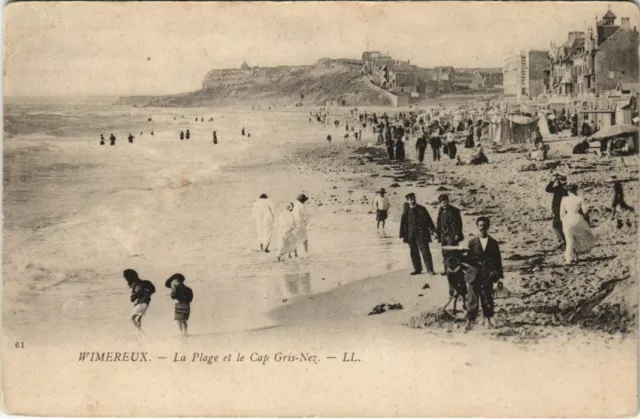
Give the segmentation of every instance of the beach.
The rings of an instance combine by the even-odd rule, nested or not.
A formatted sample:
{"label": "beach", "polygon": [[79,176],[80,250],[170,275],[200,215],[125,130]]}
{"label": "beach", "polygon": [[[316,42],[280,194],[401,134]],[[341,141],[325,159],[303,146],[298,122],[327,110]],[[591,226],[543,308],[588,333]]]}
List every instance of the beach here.
{"label": "beach", "polygon": [[[309,122],[310,108],[223,108],[214,109],[137,108],[85,102],[61,105],[8,104],[4,143],[3,350],[11,352],[11,363],[5,362],[6,408],[23,413],[37,413],[23,394],[25,390],[55,396],[37,406],[52,415],[73,412],[117,414],[123,410],[108,405],[123,385],[169,395],[176,379],[185,382],[181,400],[130,409],[131,415],[177,415],[209,409],[215,415],[450,415],[580,415],[629,414],[636,411],[637,312],[637,223],[621,232],[604,212],[613,195],[607,178],[614,173],[625,181],[626,200],[637,209],[637,156],[626,160],[570,157],[571,140],[551,142],[553,158],[567,175],[580,176],[581,192],[600,215],[596,229],[600,244],[582,263],[564,268],[551,231],[550,195],[543,191],[552,171],[548,161],[533,170],[521,150],[487,149],[489,165],[455,166],[451,160],[417,166],[411,146],[407,145],[408,162],[402,165],[385,162],[369,127],[361,141],[343,141],[344,128]],[[407,246],[397,237],[403,196],[411,190],[435,217],[438,194],[446,191],[462,211],[465,236],[473,236],[476,216],[489,215],[505,261],[505,286],[513,295],[496,301],[496,329],[462,333],[460,322],[443,320],[437,315],[449,298],[445,276],[409,275],[411,264]],[[261,193],[267,193],[279,212],[302,191],[309,196],[309,254],[275,263],[275,255],[260,253],[251,208]],[[144,336],[138,336],[129,320],[131,305],[122,272],[130,267],[158,288],[143,322]],[[180,271],[194,291],[188,341],[180,340],[165,279]],[[271,361],[203,367],[190,361],[187,382],[173,355],[205,351],[214,354],[269,354]],[[132,377],[130,366],[76,363],[80,351],[149,351],[153,358]],[[371,203],[379,187],[387,188],[392,205],[385,233],[377,231]],[[201,397],[202,389],[189,386],[209,381],[211,395],[233,383],[255,396],[253,401]],[[321,356],[320,364],[273,362],[274,354],[309,351]],[[598,303],[606,319],[585,309],[586,300],[611,284],[612,288]],[[19,366],[38,361],[40,371],[52,371],[51,377],[36,381]],[[71,401],[66,394],[90,384],[96,394]],[[349,108],[332,108],[331,118],[352,122]],[[117,133],[117,146],[99,146],[99,134]],[[378,304],[401,304],[403,309],[368,315]],[[437,243],[431,244],[436,272],[442,272],[442,256]],[[347,411],[338,396],[353,391]],[[15,342],[24,342],[32,350],[16,353]],[[190,128],[191,140],[179,141],[178,133]],[[295,389],[305,404],[284,396]],[[488,376],[497,386],[481,386],[478,381]],[[64,383],[54,377],[65,366]],[[269,393],[277,379],[280,395]],[[125,141],[130,131],[136,137],[132,145]],[[566,388],[583,388],[567,397]],[[109,383],[99,382],[109,368]],[[462,401],[452,407],[452,392]],[[211,143],[214,129],[220,143]],[[610,314],[617,303],[618,317]]]}

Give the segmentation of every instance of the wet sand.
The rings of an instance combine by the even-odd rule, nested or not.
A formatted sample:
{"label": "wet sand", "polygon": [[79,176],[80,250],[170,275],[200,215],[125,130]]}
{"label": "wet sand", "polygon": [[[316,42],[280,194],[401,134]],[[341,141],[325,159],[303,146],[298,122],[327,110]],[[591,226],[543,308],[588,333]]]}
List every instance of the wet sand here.
{"label": "wet sand", "polygon": [[[34,414],[45,407],[48,414],[123,414],[121,401],[132,415],[190,415],[205,410],[212,415],[322,415],[326,416],[551,415],[611,415],[635,412],[637,356],[635,335],[603,335],[572,328],[545,333],[511,337],[478,329],[465,335],[454,325],[416,330],[416,319],[446,303],[448,291],[445,276],[410,276],[409,250],[397,237],[400,207],[405,191],[419,187],[418,200],[427,204],[433,217],[438,189],[454,171],[446,162],[440,167],[427,166],[426,178],[411,162],[400,168],[368,161],[360,164],[355,148],[375,140],[369,131],[361,144],[337,140],[344,128],[322,128],[301,110],[274,119],[245,112],[221,129],[221,144],[235,144],[231,152],[209,153],[208,127],[189,144],[174,142],[171,113],[165,131],[157,143],[137,142],[134,148],[101,149],[86,136],[63,144],[47,138],[21,137],[5,144],[4,378],[13,384],[4,402],[9,411]],[[272,255],[258,253],[250,207],[260,193],[267,191],[279,208],[304,189],[310,197],[310,255],[276,264]],[[174,353],[259,354],[311,352],[321,357],[321,364],[254,363],[211,365],[172,363]],[[131,308],[121,269],[133,267],[158,287],[143,323],[146,335],[138,338],[127,318]],[[183,272],[195,293],[188,341],[180,341],[173,319],[173,306],[162,281],[174,272]],[[147,350],[154,358],[147,365],[78,363],[80,351],[102,351]],[[375,189],[386,187],[393,203],[385,234],[376,232],[371,203]],[[215,398],[231,384],[254,396],[253,401]],[[458,183],[469,183],[486,168],[455,168]],[[236,132],[241,120],[253,121],[251,148]],[[167,395],[166,402],[142,407],[134,401],[145,394]],[[368,316],[374,305],[401,303],[404,309]],[[473,231],[473,208],[464,208],[465,233]],[[35,408],[29,401],[33,393],[50,396]],[[435,244],[432,248],[436,270],[441,270],[442,257]],[[13,342],[24,341],[31,350],[16,353]],[[494,177],[487,175],[487,190],[502,183]],[[342,362],[345,351],[362,362]],[[324,140],[328,131],[336,139],[330,148]],[[37,360],[38,372],[21,367]],[[122,394],[121,388],[136,388],[138,393]],[[54,379],[64,369],[65,381]],[[81,392],[91,385],[92,395]],[[45,378],[38,371],[54,372]]]}

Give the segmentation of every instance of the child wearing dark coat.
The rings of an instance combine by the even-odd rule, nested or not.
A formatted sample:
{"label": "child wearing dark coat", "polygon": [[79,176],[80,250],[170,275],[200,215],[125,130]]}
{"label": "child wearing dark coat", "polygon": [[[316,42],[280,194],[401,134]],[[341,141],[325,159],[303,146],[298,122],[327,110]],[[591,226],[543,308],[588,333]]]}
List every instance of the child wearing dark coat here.
{"label": "child wearing dark coat", "polygon": [[174,318],[178,323],[179,329],[183,337],[187,337],[188,327],[187,322],[190,316],[190,304],[193,299],[193,293],[191,289],[184,284],[185,278],[182,274],[176,273],[169,278],[165,283],[166,288],[171,288],[171,298],[176,301],[175,306]]}

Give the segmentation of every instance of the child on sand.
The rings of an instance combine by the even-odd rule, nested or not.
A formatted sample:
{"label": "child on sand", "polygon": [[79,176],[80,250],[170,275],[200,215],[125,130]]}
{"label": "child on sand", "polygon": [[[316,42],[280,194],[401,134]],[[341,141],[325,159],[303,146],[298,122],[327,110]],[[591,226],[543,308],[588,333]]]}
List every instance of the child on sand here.
{"label": "child on sand", "polygon": [[189,287],[184,284],[185,278],[182,274],[176,273],[169,278],[165,283],[166,288],[171,288],[171,298],[176,300],[175,305],[174,319],[178,322],[179,329],[183,337],[187,337],[188,326],[187,322],[190,315],[190,304],[193,299],[193,292]]}
{"label": "child on sand", "polygon": [[128,284],[131,289],[130,301],[134,304],[132,313],[130,318],[138,331],[142,333],[141,324],[141,318],[145,315],[151,300],[151,295],[156,292],[154,285],[149,281],[140,279],[136,271],[132,269],[126,269],[123,273],[123,275]]}

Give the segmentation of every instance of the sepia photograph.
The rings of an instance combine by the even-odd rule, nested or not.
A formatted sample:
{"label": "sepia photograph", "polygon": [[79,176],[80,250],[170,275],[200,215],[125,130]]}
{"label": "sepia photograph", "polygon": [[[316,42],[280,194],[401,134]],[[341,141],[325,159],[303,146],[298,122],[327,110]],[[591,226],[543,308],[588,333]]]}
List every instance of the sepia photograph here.
{"label": "sepia photograph", "polygon": [[640,86],[640,11],[633,2],[457,2],[453,1],[377,2],[24,2],[4,7],[2,258],[2,406],[6,414],[33,416],[208,417],[635,417],[638,411],[638,250]]}

